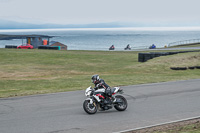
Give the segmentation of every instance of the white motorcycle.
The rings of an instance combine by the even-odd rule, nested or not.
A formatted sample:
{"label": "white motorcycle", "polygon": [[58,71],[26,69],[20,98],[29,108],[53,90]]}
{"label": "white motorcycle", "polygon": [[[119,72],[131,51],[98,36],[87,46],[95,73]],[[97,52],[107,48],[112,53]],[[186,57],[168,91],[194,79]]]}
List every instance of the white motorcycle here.
{"label": "white motorcycle", "polygon": [[[84,110],[89,114],[94,114],[98,111],[96,110],[103,111],[108,110],[112,108],[114,106],[115,109],[119,111],[125,111],[128,105],[127,100],[121,95],[116,95],[116,96],[114,95],[118,93],[122,94],[123,92],[123,90],[119,87],[115,87],[111,89],[106,89],[108,90],[102,89],[104,88],[96,90],[91,87],[91,86],[87,88],[85,92],[86,97],[89,97],[84,101],[83,106]],[[110,96],[106,95],[107,94],[110,94]],[[107,93],[106,92],[106,91],[110,91]]]}

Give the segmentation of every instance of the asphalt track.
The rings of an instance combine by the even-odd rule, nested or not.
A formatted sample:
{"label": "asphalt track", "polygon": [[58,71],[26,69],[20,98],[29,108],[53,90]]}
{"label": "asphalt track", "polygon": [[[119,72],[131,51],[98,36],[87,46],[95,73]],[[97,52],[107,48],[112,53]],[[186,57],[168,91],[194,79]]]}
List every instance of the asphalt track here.
{"label": "asphalt track", "polygon": [[84,91],[79,91],[49,94],[12,98],[0,99],[0,133],[95,133],[100,133],[104,132],[108,133],[121,131],[136,128],[183,119],[186,119],[191,117],[200,116],[200,79],[193,80],[159,83],[128,86],[122,87],[124,90],[124,95],[127,99],[129,104],[127,110],[123,112],[119,112],[114,109],[108,111],[98,112],[94,115],[89,115],[85,113],[82,107],[82,104],[85,98]]}

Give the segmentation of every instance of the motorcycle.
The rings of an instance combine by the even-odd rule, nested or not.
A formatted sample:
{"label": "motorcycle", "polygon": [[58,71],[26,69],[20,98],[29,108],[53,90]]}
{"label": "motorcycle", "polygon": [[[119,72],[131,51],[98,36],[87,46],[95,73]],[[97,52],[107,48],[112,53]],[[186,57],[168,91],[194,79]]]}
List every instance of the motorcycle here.
{"label": "motorcycle", "polygon": [[[96,110],[103,111],[108,110],[113,108],[113,105],[115,109],[119,111],[125,111],[128,105],[127,100],[121,95],[115,95],[118,93],[122,94],[123,92],[123,90],[119,87],[115,87],[111,89],[100,89],[96,90],[90,86],[90,87],[87,88],[85,92],[86,97],[89,97],[84,101],[83,106],[83,107],[86,113],[90,114],[94,114],[98,111]],[[105,91],[110,91],[107,94],[109,93],[111,96],[106,95]]]}
{"label": "motorcycle", "polygon": [[126,50],[131,50],[131,46],[129,44],[123,49]]}
{"label": "motorcycle", "polygon": [[125,50],[131,50],[131,48],[130,47],[126,47],[126,48],[123,49]]}

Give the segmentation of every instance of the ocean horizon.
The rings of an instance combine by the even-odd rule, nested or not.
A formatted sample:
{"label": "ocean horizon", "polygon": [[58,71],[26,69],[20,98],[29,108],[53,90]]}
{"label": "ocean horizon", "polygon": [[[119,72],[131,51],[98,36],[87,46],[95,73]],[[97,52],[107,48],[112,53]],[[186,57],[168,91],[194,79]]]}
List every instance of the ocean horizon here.
{"label": "ocean horizon", "polygon": [[128,30],[145,31],[200,31],[200,25],[199,27],[197,26],[191,27],[191,26],[189,27],[127,27],[111,28],[49,28],[41,29],[43,28],[39,29],[0,29],[0,33],[9,32],[29,32],[34,31],[32,32],[39,31],[60,31],[75,30],[73,31],[82,30]]}
{"label": "ocean horizon", "polygon": [[[130,44],[132,49],[147,49],[150,45],[155,44],[157,48],[161,48],[170,44],[170,43],[184,40],[199,39],[200,37],[200,27],[128,27],[126,28],[79,28],[45,29],[6,29],[0,30],[0,34],[24,35],[29,35],[34,34],[54,36],[50,41],[57,41],[64,44],[68,46],[68,50],[107,50],[111,45],[115,45],[116,50],[123,50],[126,46],[126,45]],[[13,40],[0,40],[0,48],[4,48],[6,44],[7,45],[17,45],[17,46],[21,45],[23,41],[19,39],[15,39]]]}

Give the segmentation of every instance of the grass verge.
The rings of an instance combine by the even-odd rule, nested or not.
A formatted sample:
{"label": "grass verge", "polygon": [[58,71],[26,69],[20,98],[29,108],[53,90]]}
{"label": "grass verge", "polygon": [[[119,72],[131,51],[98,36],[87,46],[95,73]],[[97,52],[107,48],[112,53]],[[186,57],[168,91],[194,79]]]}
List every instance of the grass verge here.
{"label": "grass verge", "polygon": [[183,125],[176,125],[170,129],[171,128],[167,129],[163,129],[163,132],[162,130],[160,131],[156,131],[152,133],[200,133],[200,124],[198,120],[196,123],[193,123],[182,126]]}
{"label": "grass verge", "polygon": [[174,71],[169,68],[173,66],[193,66],[200,65],[200,53],[198,52],[180,54],[155,58],[143,63],[138,62],[138,52],[130,51],[64,51],[42,50],[38,50],[36,49],[32,50],[4,49],[0,49],[0,98],[6,97],[27,95],[49,93],[60,92],[77,90],[81,90],[91,85],[92,87],[91,78],[92,74],[98,74],[111,86],[119,86],[139,84],[161,82],[194,79],[200,78],[200,69],[181,71]]}
{"label": "grass verge", "polygon": [[129,131],[125,132],[128,133],[200,133],[200,118],[196,118],[194,119],[188,120],[172,123],[170,123],[162,125],[155,126],[141,129]]}

